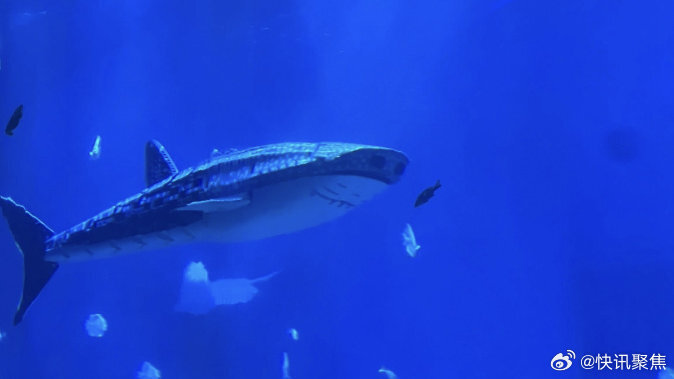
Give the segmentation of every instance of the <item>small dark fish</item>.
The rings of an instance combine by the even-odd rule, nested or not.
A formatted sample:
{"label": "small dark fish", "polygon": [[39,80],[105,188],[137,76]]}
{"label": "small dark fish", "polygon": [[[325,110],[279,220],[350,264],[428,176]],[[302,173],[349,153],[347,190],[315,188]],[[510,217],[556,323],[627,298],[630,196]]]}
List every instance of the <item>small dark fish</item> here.
{"label": "small dark fish", "polygon": [[437,180],[434,186],[429,187],[423,190],[423,191],[417,198],[415,203],[415,207],[417,207],[427,202],[430,198],[434,196],[434,192],[439,188],[441,187],[440,181],[438,180]]}
{"label": "small dark fish", "polygon": [[14,111],[10,119],[7,124],[5,131],[6,135],[12,136],[14,131],[17,127],[22,116],[23,112],[23,105],[19,105]]}

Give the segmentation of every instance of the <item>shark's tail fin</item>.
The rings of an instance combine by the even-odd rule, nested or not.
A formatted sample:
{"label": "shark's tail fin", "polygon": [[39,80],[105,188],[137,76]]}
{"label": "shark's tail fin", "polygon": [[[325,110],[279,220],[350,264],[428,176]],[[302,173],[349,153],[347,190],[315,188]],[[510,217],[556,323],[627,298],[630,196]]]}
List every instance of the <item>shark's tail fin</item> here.
{"label": "shark's tail fin", "polygon": [[18,324],[22,319],[27,309],[51,277],[58,267],[57,263],[44,261],[45,241],[55,233],[36,217],[29,212],[22,206],[14,202],[10,197],[0,197],[0,207],[8,223],[16,244],[24,257],[24,276],[22,297],[14,318],[14,325]]}

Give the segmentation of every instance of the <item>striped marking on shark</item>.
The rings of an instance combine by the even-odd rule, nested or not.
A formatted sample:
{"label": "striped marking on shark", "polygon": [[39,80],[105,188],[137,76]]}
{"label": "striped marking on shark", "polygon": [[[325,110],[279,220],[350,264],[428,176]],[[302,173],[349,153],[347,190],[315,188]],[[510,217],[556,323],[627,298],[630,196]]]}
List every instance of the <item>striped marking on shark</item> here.
{"label": "striped marking on shark", "polygon": [[24,260],[23,294],[14,318],[15,326],[21,321],[26,311],[61,263],[97,259],[198,241],[234,242],[260,239],[306,229],[339,217],[399,180],[409,161],[403,153],[383,147],[342,143],[284,143],[261,146],[214,156],[203,164],[179,171],[166,150],[158,141],[150,140],[145,150],[147,188],[67,230],[57,233],[9,197],[0,197],[0,206]]}

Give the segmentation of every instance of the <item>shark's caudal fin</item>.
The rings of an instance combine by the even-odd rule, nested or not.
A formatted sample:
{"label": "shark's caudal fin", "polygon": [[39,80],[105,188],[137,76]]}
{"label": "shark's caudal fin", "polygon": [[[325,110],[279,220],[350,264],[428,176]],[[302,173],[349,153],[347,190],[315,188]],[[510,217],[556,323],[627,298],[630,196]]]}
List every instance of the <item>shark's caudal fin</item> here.
{"label": "shark's caudal fin", "polygon": [[147,187],[151,186],[178,172],[177,168],[167,151],[157,140],[151,140],[146,143],[145,154],[146,173],[145,177]]}
{"label": "shark's caudal fin", "polygon": [[8,223],[16,244],[24,257],[24,276],[22,297],[14,318],[14,325],[18,324],[22,319],[27,309],[54,273],[58,267],[57,263],[44,261],[45,241],[54,234],[53,231],[23,207],[7,197],[0,197],[0,207]]}

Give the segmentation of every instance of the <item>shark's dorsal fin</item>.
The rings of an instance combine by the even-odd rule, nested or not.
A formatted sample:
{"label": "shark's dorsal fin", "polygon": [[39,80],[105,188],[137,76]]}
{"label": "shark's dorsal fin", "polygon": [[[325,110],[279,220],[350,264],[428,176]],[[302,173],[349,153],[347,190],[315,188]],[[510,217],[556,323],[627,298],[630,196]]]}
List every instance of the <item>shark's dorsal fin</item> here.
{"label": "shark's dorsal fin", "polygon": [[149,187],[173,175],[179,171],[165,148],[157,140],[151,140],[147,142],[145,150],[145,175],[146,185]]}

